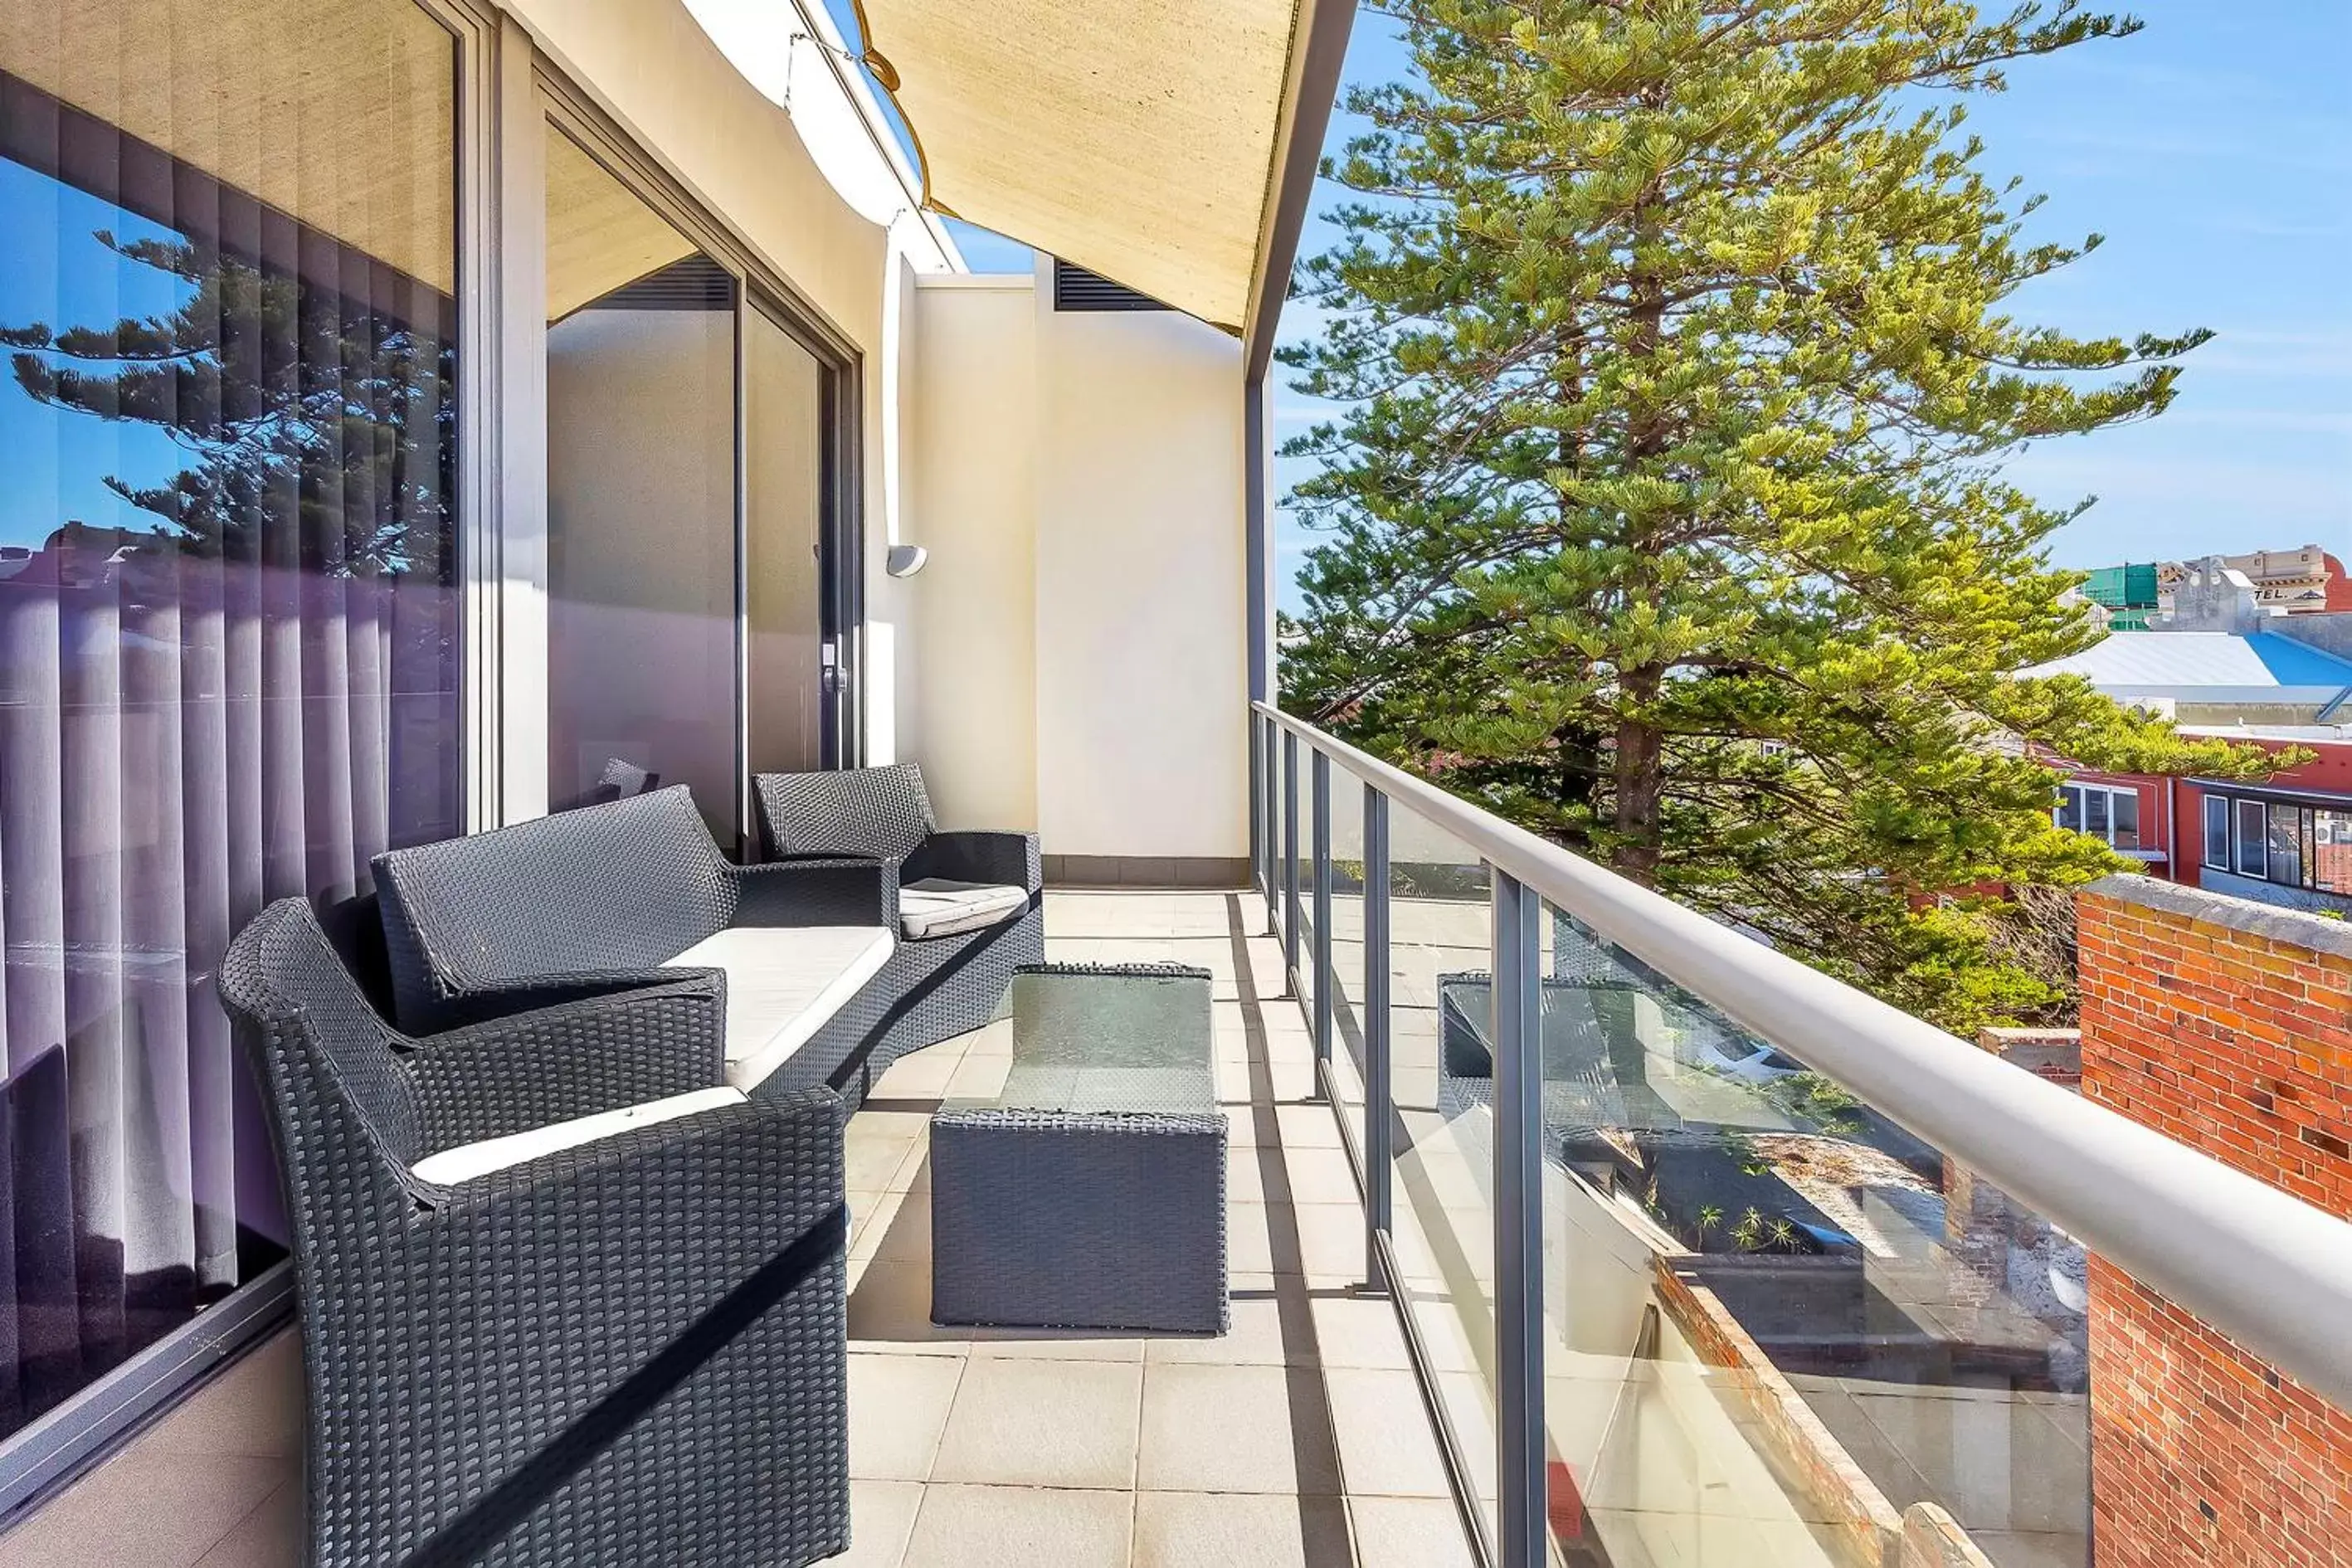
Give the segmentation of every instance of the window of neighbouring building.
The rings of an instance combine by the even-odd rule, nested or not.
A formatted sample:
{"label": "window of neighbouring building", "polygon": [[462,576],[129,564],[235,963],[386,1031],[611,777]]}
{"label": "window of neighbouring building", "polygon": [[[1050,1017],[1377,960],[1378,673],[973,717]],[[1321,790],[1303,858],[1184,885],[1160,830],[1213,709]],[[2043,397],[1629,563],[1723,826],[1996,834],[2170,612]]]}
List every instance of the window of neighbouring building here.
{"label": "window of neighbouring building", "polygon": [[2308,868],[2308,881],[2316,890],[2352,896],[2352,810],[2321,808],[2313,811],[2312,852]]}
{"label": "window of neighbouring building", "polygon": [[2139,798],[2136,790],[2072,783],[2063,785],[2054,821],[2061,826],[2101,838],[2117,850],[2136,850],[2141,847],[2139,830]]}
{"label": "window of neighbouring building", "polygon": [[2204,796],[2205,867],[2282,886],[2352,898],[2352,804],[2323,805],[2314,801],[2261,799],[2210,792]]}
{"label": "window of neighbouring building", "polygon": [[2233,868],[2237,874],[2265,879],[2268,874],[2266,805],[2259,801],[2242,800],[2236,803],[2236,835]]}

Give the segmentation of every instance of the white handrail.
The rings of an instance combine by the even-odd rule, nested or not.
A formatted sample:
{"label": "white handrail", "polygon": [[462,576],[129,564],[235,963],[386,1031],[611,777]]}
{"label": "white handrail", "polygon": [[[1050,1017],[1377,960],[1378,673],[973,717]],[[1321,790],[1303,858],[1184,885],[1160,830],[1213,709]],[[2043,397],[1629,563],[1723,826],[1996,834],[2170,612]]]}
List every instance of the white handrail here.
{"label": "white handrail", "polygon": [[1455,838],[1502,871],[1749,1029],[1787,1050],[2062,1227],[2092,1249],[2341,1407],[2352,1409],[2352,1224],[2021,1069],[1259,702],[1252,709]]}

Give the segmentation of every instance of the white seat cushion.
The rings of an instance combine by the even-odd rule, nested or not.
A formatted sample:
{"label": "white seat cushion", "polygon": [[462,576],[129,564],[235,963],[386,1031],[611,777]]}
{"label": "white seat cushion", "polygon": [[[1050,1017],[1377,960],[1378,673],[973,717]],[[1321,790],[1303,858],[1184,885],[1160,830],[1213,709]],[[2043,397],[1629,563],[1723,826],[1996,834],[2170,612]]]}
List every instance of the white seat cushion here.
{"label": "white seat cushion", "polygon": [[729,1083],[744,1091],[754,1088],[805,1044],[887,963],[894,949],[893,933],[886,927],[730,928],[668,959],[664,967],[721,969],[727,974],[725,1075]]}
{"label": "white seat cushion", "polygon": [[415,1176],[436,1184],[453,1184],[536,1158],[568,1150],[628,1131],[654,1126],[722,1107],[745,1103],[746,1095],[733,1088],[710,1088],[561,1122],[520,1133],[479,1142],[439,1152],[416,1163],[411,1169]]}
{"label": "white seat cushion", "polygon": [[924,879],[901,887],[899,900],[903,932],[909,940],[960,934],[1000,922],[1021,910],[1029,901],[1026,890],[1021,887],[969,883],[944,879]]}

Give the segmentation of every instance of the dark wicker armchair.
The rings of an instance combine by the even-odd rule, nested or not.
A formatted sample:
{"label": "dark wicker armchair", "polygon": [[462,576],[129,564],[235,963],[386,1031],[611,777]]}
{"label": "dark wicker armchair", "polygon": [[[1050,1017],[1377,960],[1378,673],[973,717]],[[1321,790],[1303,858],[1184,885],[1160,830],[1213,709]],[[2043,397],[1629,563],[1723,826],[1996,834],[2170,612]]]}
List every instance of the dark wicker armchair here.
{"label": "dark wicker armchair", "polygon": [[[847,1530],[842,1103],[819,1089],[750,1101],[720,1082],[720,981],[704,974],[421,1038],[398,1035],[371,1008],[305,903],[290,899],[266,909],[231,947],[219,987],[264,1086],[289,1199],[309,1384],[307,1561],[320,1568],[354,1564],[802,1564],[843,1550]],[[560,1124],[624,1108],[632,1125],[583,1142]],[[562,1147],[513,1163],[513,1146],[480,1146],[522,1135]],[[480,1173],[439,1183],[419,1173],[450,1165],[451,1151]],[[642,1104],[687,1094],[704,1110]]]}
{"label": "dark wicker armchair", "polygon": [[881,979],[840,1020],[855,1037],[847,1054],[862,1069],[859,1081],[834,1080],[853,1100],[896,1058],[988,1023],[1005,996],[1014,969],[1044,961],[1043,868],[1036,835],[1012,831],[942,831],[937,827],[919,768],[913,763],[811,773],[762,773],[753,780],[766,850],[786,866],[802,858],[870,856],[894,869],[893,901],[899,913],[901,944]]}

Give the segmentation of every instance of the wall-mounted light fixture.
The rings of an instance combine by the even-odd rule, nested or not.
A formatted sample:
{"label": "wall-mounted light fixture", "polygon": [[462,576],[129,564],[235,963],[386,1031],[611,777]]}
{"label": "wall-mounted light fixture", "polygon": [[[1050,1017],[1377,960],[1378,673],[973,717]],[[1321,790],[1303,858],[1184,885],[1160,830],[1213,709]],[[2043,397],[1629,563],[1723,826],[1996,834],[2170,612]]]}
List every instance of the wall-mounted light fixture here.
{"label": "wall-mounted light fixture", "polygon": [[928,552],[924,547],[913,544],[894,544],[888,548],[886,559],[886,572],[890,577],[902,579],[911,577],[922,570],[928,561]]}

